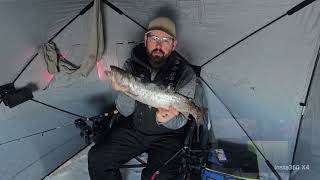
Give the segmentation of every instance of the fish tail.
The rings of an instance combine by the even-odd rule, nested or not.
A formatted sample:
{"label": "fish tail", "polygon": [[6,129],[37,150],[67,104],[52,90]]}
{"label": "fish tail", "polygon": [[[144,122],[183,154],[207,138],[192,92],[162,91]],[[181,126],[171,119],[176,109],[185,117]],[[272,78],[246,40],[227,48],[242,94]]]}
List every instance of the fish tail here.
{"label": "fish tail", "polygon": [[206,112],[207,114],[208,109],[206,108],[196,108],[198,109],[194,109],[196,110],[192,113],[191,114],[196,122],[198,126],[203,123],[203,119]]}

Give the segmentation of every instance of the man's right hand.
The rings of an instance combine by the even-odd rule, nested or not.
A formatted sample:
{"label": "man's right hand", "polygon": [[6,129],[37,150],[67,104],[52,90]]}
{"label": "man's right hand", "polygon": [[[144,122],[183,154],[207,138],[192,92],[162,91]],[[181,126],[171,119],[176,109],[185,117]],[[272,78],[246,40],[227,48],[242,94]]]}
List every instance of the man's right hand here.
{"label": "man's right hand", "polygon": [[165,123],[167,122],[178,115],[179,115],[179,113],[175,107],[171,106],[167,109],[163,108],[158,108],[158,111],[156,113],[156,119],[158,123]]}

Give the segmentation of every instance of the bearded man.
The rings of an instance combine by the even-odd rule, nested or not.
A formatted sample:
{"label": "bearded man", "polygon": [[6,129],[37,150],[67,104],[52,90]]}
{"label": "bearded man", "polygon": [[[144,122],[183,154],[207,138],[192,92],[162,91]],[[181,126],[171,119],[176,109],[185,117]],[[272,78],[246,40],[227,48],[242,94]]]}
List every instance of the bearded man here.
{"label": "bearded man", "polygon": [[[88,156],[89,173],[92,180],[122,180],[119,168],[120,166],[143,152],[148,152],[148,158],[147,165],[142,172],[141,179],[146,180],[150,180],[151,178],[167,180],[173,179],[178,176],[179,158],[175,159],[162,168],[164,163],[174,155],[182,146],[185,135],[185,126],[188,120],[173,107],[162,108],[158,109],[136,101],[120,92],[115,103],[118,110],[122,116],[127,117],[118,128],[113,128],[110,134],[101,142],[94,145],[89,151]],[[190,66],[181,59],[175,51],[177,44],[175,23],[170,19],[166,17],[157,17],[149,23],[148,30],[145,34],[144,42],[136,46],[132,52],[131,58],[126,61],[124,68],[135,76],[140,78],[144,82],[150,82],[170,88],[181,94],[190,98],[194,98],[196,83],[196,75]],[[119,86],[116,82],[112,82],[112,86],[116,91],[126,87]],[[162,166],[160,173],[156,176],[153,175]]]}

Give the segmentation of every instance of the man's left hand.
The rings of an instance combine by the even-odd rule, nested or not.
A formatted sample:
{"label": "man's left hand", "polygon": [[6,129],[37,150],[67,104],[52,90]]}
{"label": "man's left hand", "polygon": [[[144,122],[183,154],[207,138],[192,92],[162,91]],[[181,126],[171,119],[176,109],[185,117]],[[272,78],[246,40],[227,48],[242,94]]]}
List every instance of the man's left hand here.
{"label": "man's left hand", "polygon": [[167,109],[163,108],[159,108],[157,112],[156,111],[156,116],[157,122],[161,123],[165,123],[167,122],[178,115],[180,113],[173,107],[171,106]]}

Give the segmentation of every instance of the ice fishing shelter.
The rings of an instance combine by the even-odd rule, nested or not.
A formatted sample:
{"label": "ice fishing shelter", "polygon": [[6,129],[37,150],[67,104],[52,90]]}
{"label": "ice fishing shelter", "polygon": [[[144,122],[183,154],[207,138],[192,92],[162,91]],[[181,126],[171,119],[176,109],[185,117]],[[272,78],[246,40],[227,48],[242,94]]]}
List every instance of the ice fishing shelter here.
{"label": "ice fishing shelter", "polygon": [[[87,76],[75,76],[59,73],[50,74],[40,49],[45,43],[54,42],[59,50],[61,56],[77,66],[84,62],[89,43],[94,9],[90,0],[37,0],[19,1],[1,0],[0,5],[1,38],[0,45],[0,82],[1,90],[12,88],[12,82],[16,88],[27,87],[33,91],[34,98],[12,108],[5,106],[6,101],[0,104],[0,179],[41,179],[83,148],[85,144],[73,123],[75,119],[91,117],[103,113],[112,106],[116,94],[105,79],[102,71],[110,65],[121,65],[129,57],[131,48],[143,40],[144,28],[152,18],[159,15],[172,17],[176,22],[178,30],[178,52],[193,65],[201,66],[201,78],[205,91],[208,104],[211,132],[215,134],[216,138],[239,143],[252,144],[259,158],[260,179],[288,179],[291,172],[291,179],[318,179],[320,167],[320,142],[316,139],[319,135],[320,83],[319,51],[320,39],[320,1],[282,0],[257,1],[253,0],[143,0],[135,1],[117,0],[101,1],[104,48],[104,53]],[[18,91],[16,95],[25,96],[28,92]],[[1,94],[1,101],[5,101],[5,94]]]}

